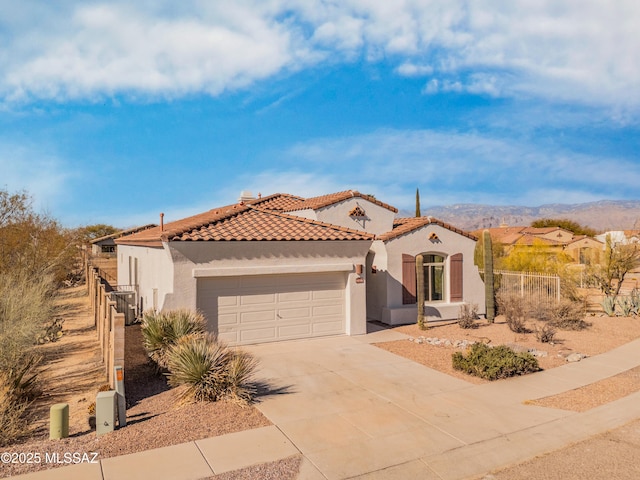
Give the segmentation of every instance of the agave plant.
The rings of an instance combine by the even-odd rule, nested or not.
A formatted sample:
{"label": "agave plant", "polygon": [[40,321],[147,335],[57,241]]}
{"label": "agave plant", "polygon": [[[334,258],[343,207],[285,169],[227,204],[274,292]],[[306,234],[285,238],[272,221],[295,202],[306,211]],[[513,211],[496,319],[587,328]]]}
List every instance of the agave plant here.
{"label": "agave plant", "polygon": [[622,311],[622,316],[627,317],[631,316],[634,310],[634,306],[632,301],[630,297],[618,297],[617,304],[620,308],[621,313]]}
{"label": "agave plant", "polygon": [[199,313],[184,309],[162,312],[149,311],[144,313],[141,329],[143,340],[143,345],[149,357],[157,364],[160,369],[167,369],[167,358],[168,350],[181,338],[189,335],[204,333],[206,322],[203,316]]}
{"label": "agave plant", "polygon": [[606,314],[611,317],[615,316],[616,298],[612,296],[606,296],[601,304]]}
{"label": "agave plant", "polygon": [[216,401],[226,397],[240,402],[247,403],[251,401],[254,392],[249,382],[256,365],[255,360],[247,353],[231,350],[224,344],[220,342],[211,334],[201,334],[182,337],[168,352],[168,381],[171,386],[179,388],[178,398],[180,402],[185,403],[196,401]]}

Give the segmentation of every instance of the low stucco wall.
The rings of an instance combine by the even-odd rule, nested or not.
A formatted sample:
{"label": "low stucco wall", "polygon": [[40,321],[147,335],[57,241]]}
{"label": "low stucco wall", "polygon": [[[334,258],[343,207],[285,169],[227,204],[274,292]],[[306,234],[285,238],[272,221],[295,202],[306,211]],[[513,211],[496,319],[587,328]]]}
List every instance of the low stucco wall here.
{"label": "low stucco wall", "polygon": [[[381,322],[391,325],[403,325],[412,324],[417,322],[417,305],[404,305],[400,307],[390,308],[383,308]],[[460,308],[466,302],[454,302],[456,303],[437,304],[433,303],[425,305],[425,321],[432,322],[447,320],[457,320]]]}

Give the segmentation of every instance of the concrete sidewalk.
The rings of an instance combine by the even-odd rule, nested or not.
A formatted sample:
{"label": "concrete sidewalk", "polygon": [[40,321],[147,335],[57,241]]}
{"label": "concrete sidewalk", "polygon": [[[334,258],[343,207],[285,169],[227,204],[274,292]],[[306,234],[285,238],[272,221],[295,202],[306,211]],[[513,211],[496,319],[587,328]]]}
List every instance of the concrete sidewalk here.
{"label": "concrete sidewalk", "polygon": [[548,371],[478,386],[451,377],[375,347],[369,343],[403,338],[401,334],[391,331],[381,331],[358,337],[329,337],[320,339],[257,345],[246,348],[260,360],[258,377],[268,383],[274,394],[262,397],[256,407],[275,425],[155,450],[101,460],[98,464],[82,465],[40,472],[19,477],[25,479],[63,479],[76,478],[106,480],[143,478],[198,479],[260,463],[277,460],[299,453],[304,454],[299,479],[400,479],[413,478],[450,480],[478,477],[489,471],[545,453],[640,418],[640,392],[583,413],[578,413],[522,404],[527,400],[555,394],[595,382],[640,365],[640,339],[604,354]]}

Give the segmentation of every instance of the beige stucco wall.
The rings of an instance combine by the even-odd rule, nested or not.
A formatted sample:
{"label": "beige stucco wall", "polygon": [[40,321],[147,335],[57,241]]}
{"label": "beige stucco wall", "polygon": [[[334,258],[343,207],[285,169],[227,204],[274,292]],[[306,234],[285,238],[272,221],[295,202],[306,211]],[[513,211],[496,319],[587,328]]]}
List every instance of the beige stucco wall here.
{"label": "beige stucco wall", "polygon": [[173,290],[166,295],[162,308],[169,309],[185,307],[196,309],[197,278],[228,276],[283,274],[314,272],[344,272],[347,278],[345,291],[346,311],[346,326],[347,334],[353,335],[366,333],[366,283],[356,283],[355,265],[364,265],[371,241],[339,241],[241,242],[171,242],[168,247],[174,264]]}
{"label": "beige stucco wall", "polygon": [[158,309],[162,308],[166,296],[173,293],[173,263],[167,249],[160,247],[144,247],[125,245],[119,245],[117,257],[118,265],[118,285],[129,285],[129,257],[137,260],[137,269],[138,295],[142,300],[144,310],[153,308],[154,288],[157,292]]}
{"label": "beige stucco wall", "polygon": [[[393,228],[394,212],[360,197],[353,197],[337,203],[317,210],[304,210],[292,212],[292,214],[318,220],[327,223],[376,234],[381,234],[389,231]],[[360,206],[364,211],[366,216],[362,218],[349,217],[349,212],[353,210],[356,206]]]}
{"label": "beige stucco wall", "polygon": [[372,243],[367,259],[366,273],[367,293],[367,318],[374,320],[381,321],[383,307],[387,306],[387,276],[388,278],[387,251],[384,242],[377,240]]}
{"label": "beige stucco wall", "polygon": [[[447,257],[445,262],[446,274],[445,301],[439,302],[427,303],[425,309],[426,318],[430,321],[456,319],[462,303],[478,304],[480,314],[485,314],[484,284],[473,261],[475,241],[438,225],[432,224],[383,243],[386,251],[384,256],[378,253],[370,261],[378,267],[378,272],[374,275],[378,284],[384,280],[387,292],[376,291],[376,295],[384,300],[372,299],[368,302],[372,309],[368,315],[391,325],[414,323],[417,318],[417,305],[402,305],[402,254],[416,255],[422,253],[437,253]],[[449,302],[449,266],[450,256],[461,252],[463,256],[463,302]],[[380,251],[380,241],[376,241],[372,250]],[[428,240],[431,233],[435,233],[438,237],[437,241]],[[375,284],[369,279],[370,287]]]}

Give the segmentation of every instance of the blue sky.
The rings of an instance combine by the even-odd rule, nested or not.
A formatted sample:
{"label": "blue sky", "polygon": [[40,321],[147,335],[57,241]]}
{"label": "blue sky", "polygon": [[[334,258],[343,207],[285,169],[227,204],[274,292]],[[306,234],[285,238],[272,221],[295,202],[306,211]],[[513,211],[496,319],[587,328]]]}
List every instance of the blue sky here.
{"label": "blue sky", "polygon": [[423,207],[461,203],[505,204],[535,206],[548,203],[573,203],[610,199],[640,199],[640,5],[637,1],[411,0],[317,0],[153,1],[125,2],[0,0],[0,188],[31,192],[35,206],[70,226],[104,223],[125,227],[156,221],[162,211],[168,221],[236,201],[242,189],[265,195],[281,191],[308,197],[353,188],[404,209],[413,210],[416,187],[420,189]]}

